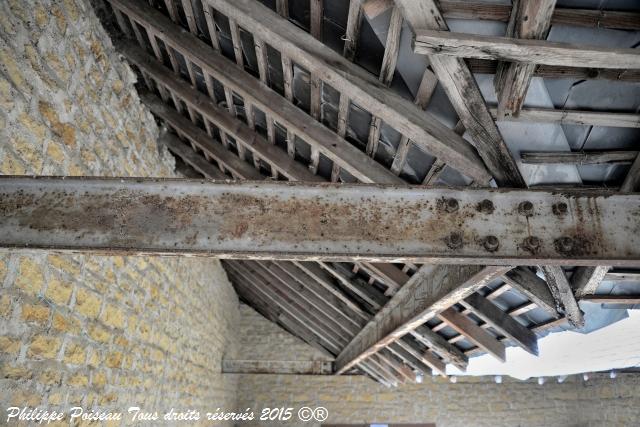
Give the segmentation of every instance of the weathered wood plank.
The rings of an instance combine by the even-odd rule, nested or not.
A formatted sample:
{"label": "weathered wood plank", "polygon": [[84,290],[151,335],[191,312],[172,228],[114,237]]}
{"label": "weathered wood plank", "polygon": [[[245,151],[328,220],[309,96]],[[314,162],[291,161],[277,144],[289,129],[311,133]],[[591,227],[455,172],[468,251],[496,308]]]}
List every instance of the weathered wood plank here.
{"label": "weathered wood plank", "polygon": [[[434,352],[439,355],[446,361],[454,365],[464,372],[466,368],[468,361],[462,352],[456,347],[447,342],[447,340],[433,331],[428,326],[420,326],[410,333],[418,340],[422,342],[426,345]],[[404,272],[392,264],[370,263],[363,263],[362,265],[366,270],[378,275],[379,279],[385,284],[390,287],[391,292],[385,292],[385,295],[393,295],[403,286],[409,281],[410,277]]]}
{"label": "weathered wood plank", "polygon": [[612,270],[608,271],[603,280],[612,281],[640,281],[640,271],[624,270],[617,269],[612,271]]}
{"label": "weathered wood plank", "polygon": [[506,37],[490,36],[427,30],[419,29],[416,35],[414,45],[414,51],[419,54],[494,60],[535,64],[562,66],[619,69],[640,69],[640,53],[639,49],[605,47],[536,40],[515,39]]}
{"label": "weathered wood plank", "polygon": [[552,316],[557,318],[559,316],[553,296],[546,282],[530,270],[528,268],[518,267],[505,274],[503,278],[511,287],[518,291]]}
{"label": "weathered wood plank", "polygon": [[463,335],[470,341],[482,348],[490,354],[504,362],[506,359],[506,352],[504,344],[500,343],[497,339],[465,316],[456,311],[454,308],[448,308],[438,315],[442,320],[459,333]]}
{"label": "weathered wood plank", "polygon": [[582,312],[579,307],[570,285],[562,268],[558,266],[542,266],[548,286],[558,305],[571,325],[578,328],[584,327],[584,318]]}
{"label": "weathered wood plank", "polygon": [[423,266],[411,278],[374,317],[340,354],[336,360],[336,373],[342,373],[387,345],[395,341],[424,323],[441,311],[449,307],[470,294],[496,277],[508,271],[509,267],[486,267],[482,268],[469,266],[453,268],[445,265]]}
{"label": "weathered wood plank", "polygon": [[[497,114],[499,118],[512,115],[517,116],[522,106],[535,69],[535,65],[510,62],[499,62],[494,82],[498,98]],[[557,0],[514,0],[506,36],[515,38],[528,39],[546,39],[551,25],[551,18]]]}
{"label": "weathered wood plank", "polygon": [[567,164],[574,165],[597,164],[617,164],[632,163],[638,155],[639,151],[593,151],[571,152],[561,152],[556,151],[552,152],[521,152],[521,159],[523,164]]}
{"label": "weathered wood plank", "polygon": [[150,109],[152,113],[168,123],[193,143],[200,149],[204,151],[218,162],[223,164],[234,176],[243,179],[258,180],[262,180],[263,176],[255,169],[245,162],[241,160],[231,152],[223,148],[221,144],[216,143],[204,132],[183,116],[156,97],[147,95],[141,95],[143,101]]}
{"label": "weathered wood plank", "polygon": [[[640,30],[640,13],[630,11],[630,12],[565,8],[556,8],[553,13],[552,20],[552,25],[565,25],[596,28],[624,29],[629,30]],[[441,0],[439,4],[444,18],[450,19],[489,20],[507,22],[513,6],[506,4],[498,4],[461,1],[453,1]],[[393,6],[393,0],[366,0],[363,5],[364,12],[369,19],[373,19]]]}
{"label": "weathered wood plank", "polygon": [[633,192],[640,191],[640,155],[635,159],[630,168],[620,189],[621,192]]}
{"label": "weathered wood plank", "polygon": [[231,136],[240,144],[244,144],[245,148],[267,161],[284,176],[291,180],[298,181],[318,181],[323,179],[312,174],[302,165],[294,161],[278,148],[269,143],[260,135],[250,129],[240,120],[232,116],[201,93],[177,78],[161,64],[149,57],[145,52],[133,45],[124,43],[117,47],[128,60],[147,73],[156,81],[167,88],[178,96],[188,105],[209,121],[213,122],[223,133]]}
{"label": "weathered wood plank", "polygon": [[183,159],[184,162],[188,164],[207,178],[212,179],[227,179],[227,176],[212,164],[206,161],[206,159],[199,155],[191,148],[186,145],[176,137],[170,134],[166,133],[158,139],[158,143],[166,146],[173,153]]}
{"label": "weathered wood plank", "polygon": [[[539,65],[534,72],[534,76],[539,77],[553,79],[564,78],[594,80],[611,80],[621,82],[636,82],[640,81],[640,70],[620,69],[611,69],[588,67],[573,67],[559,66]],[[473,73],[484,74],[495,74],[498,62],[478,59],[468,59],[466,60]]]}
{"label": "weathered wood plank", "polygon": [[350,0],[347,22],[346,32],[344,38],[343,56],[351,62],[355,59],[359,38],[360,29],[362,20],[362,9],[361,0]]}
{"label": "weathered wood plank", "polygon": [[322,35],[323,13],[323,0],[309,0],[310,4],[310,32],[312,36],[321,41],[322,41]]}
{"label": "weathered wood plank", "polygon": [[395,93],[375,79],[370,73],[329,49],[309,34],[283,20],[266,7],[252,0],[239,0],[232,2],[224,0],[205,0],[213,7],[236,20],[246,30],[258,34],[269,44],[310,72],[314,73],[341,93],[347,93],[353,101],[400,132],[406,135],[425,150],[440,158],[451,166],[462,171],[479,182],[486,183],[490,178],[481,160],[467,141],[445,126],[434,117],[423,112],[410,102]]}
{"label": "weathered wood plank", "polygon": [[161,14],[152,9],[121,0],[112,0],[112,4],[145,21],[146,25],[162,28],[161,36],[165,38],[165,42],[177,49],[207,73],[215,76],[227,88],[231,88],[246,101],[256,106],[279,122],[283,123],[291,131],[313,146],[317,147],[326,156],[363,182],[394,183],[401,184],[403,181],[379,164],[368,158],[355,147],[337,136],[325,126],[313,120],[309,120],[309,116],[277,93],[264,85],[257,79],[240,70],[237,66],[231,65],[229,61],[203,42],[192,35],[182,31]]}
{"label": "weathered wood plank", "polygon": [[475,293],[464,299],[461,303],[469,308],[481,319],[500,333],[509,338],[516,344],[528,352],[537,356],[538,352],[537,339],[534,333],[532,332],[508,314],[499,309],[497,306],[479,294]]}
{"label": "weathered wood plank", "polygon": [[620,304],[631,305],[640,304],[640,295],[584,295],[579,298],[582,302],[583,301],[606,304]]}
{"label": "weathered wood plank", "polygon": [[498,118],[496,109],[491,107],[490,111],[496,120],[548,123],[569,124],[601,126],[611,127],[640,128],[640,114],[629,113],[568,110],[561,110],[537,108],[523,108],[517,117],[513,116],[507,116],[502,118]]}
{"label": "weathered wood plank", "polygon": [[[475,79],[463,59],[431,55],[430,60],[431,66],[461,119],[472,138],[477,151],[498,184],[503,186],[518,187],[524,187],[526,184],[519,171],[518,167],[491,116]],[[402,11],[405,18],[414,31],[422,32],[424,28],[436,29],[436,33],[447,33],[448,28],[434,0],[429,0],[418,2],[411,0],[397,0],[396,4]],[[446,163],[450,163],[447,159],[434,153],[439,160]],[[420,45],[416,42],[416,48]],[[410,139],[416,140],[409,135]]]}
{"label": "weathered wood plank", "polygon": [[595,294],[600,283],[604,278],[610,267],[608,266],[600,266],[596,267],[577,267],[572,276],[570,284],[576,296],[579,297],[590,294]]}

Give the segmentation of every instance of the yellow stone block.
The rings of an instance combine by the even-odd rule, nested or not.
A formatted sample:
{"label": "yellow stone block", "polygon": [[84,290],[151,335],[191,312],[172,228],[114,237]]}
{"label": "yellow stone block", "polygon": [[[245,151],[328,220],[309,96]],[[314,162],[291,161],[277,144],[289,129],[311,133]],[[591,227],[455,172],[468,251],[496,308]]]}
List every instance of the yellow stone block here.
{"label": "yellow stone block", "polygon": [[43,164],[43,159],[40,145],[35,145],[31,142],[21,137],[11,140],[11,145],[15,150],[25,164],[29,166],[32,171],[40,172]]}
{"label": "yellow stone block", "polygon": [[61,33],[65,32],[67,26],[66,17],[65,17],[63,12],[59,6],[56,5],[52,8],[51,12],[54,16],[55,17],[57,26]]}
{"label": "yellow stone block", "polygon": [[52,301],[59,305],[67,305],[70,299],[73,289],[73,285],[65,281],[62,281],[57,278],[53,278],[48,282],[47,288],[45,292],[45,296]]}
{"label": "yellow stone block", "polygon": [[[43,384],[49,385],[60,384],[62,376],[60,371],[51,370],[47,370],[40,373],[38,377],[39,382]],[[49,400],[51,401],[51,396]]]}
{"label": "yellow stone block", "polygon": [[104,309],[102,315],[102,319],[105,324],[112,327],[116,328],[123,329],[125,324],[125,316],[121,309],[111,304],[107,304]]}
{"label": "yellow stone block", "polygon": [[68,345],[66,349],[65,348],[64,362],[70,364],[79,365],[84,363],[86,355],[86,351],[81,345],[75,343]]}
{"label": "yellow stone block", "polygon": [[104,372],[95,372],[92,377],[92,385],[96,387],[101,388],[105,386],[107,381],[106,376]]}
{"label": "yellow stone block", "polygon": [[18,121],[36,137],[40,139],[44,138],[46,134],[46,127],[42,124],[37,121],[29,115],[23,112],[18,117]]}
{"label": "yellow stone block", "polygon": [[0,378],[13,379],[13,380],[26,379],[32,379],[32,371],[22,366],[12,365],[4,363],[0,365]]}
{"label": "yellow stone block", "polygon": [[59,393],[51,393],[50,395],[49,393],[48,404],[51,405],[60,405],[62,402],[64,397],[63,394]]}
{"label": "yellow stone block", "polygon": [[39,293],[44,283],[44,276],[41,267],[36,260],[26,257],[20,258],[18,274],[15,283],[16,286],[29,294],[35,296]]}
{"label": "yellow stone block", "polygon": [[97,317],[100,309],[101,301],[99,297],[95,294],[83,288],[79,288],[76,294],[76,302],[75,309],[80,313],[88,317],[93,318]]}
{"label": "yellow stone block", "polygon": [[66,382],[68,384],[74,386],[87,386],[89,382],[89,379],[85,374],[81,373],[76,373],[68,378]]}
{"label": "yellow stone block", "polygon": [[0,173],[8,175],[24,175],[28,172],[20,160],[10,153],[6,152],[1,166],[0,167]]}
{"label": "yellow stone block", "polygon": [[121,365],[123,356],[121,352],[117,351],[108,354],[105,360],[105,364],[107,367],[114,368],[119,368]]}
{"label": "yellow stone block", "polygon": [[78,320],[71,317],[67,317],[60,313],[54,313],[52,321],[52,326],[54,330],[60,332],[64,332],[76,335],[80,333],[81,328]]}
{"label": "yellow stone block", "polygon": [[31,88],[25,81],[22,75],[22,71],[20,67],[13,57],[14,53],[12,51],[4,50],[0,50],[0,69],[4,68],[8,76],[14,84],[19,90],[25,94],[31,93]]}
{"label": "yellow stone block", "polygon": [[3,283],[6,276],[8,270],[6,262],[4,260],[0,260],[0,287],[2,286],[2,282]]}
{"label": "yellow stone block", "polygon": [[66,156],[61,145],[53,141],[49,141],[47,144],[47,151],[46,149],[47,158],[51,159],[55,163],[60,166],[64,163]]}
{"label": "yellow stone block", "polygon": [[17,338],[5,336],[0,336],[0,353],[3,353],[7,354],[14,355],[18,353],[20,349],[20,340]]}
{"label": "yellow stone block", "polygon": [[45,27],[47,25],[48,21],[48,15],[46,11],[43,6],[38,4],[35,8],[35,13],[36,23],[41,29]]}
{"label": "yellow stone block", "polygon": [[73,259],[67,256],[55,255],[48,255],[47,259],[49,263],[58,269],[63,271],[73,276],[77,276],[81,274],[80,265]]}
{"label": "yellow stone block", "polygon": [[12,311],[12,304],[11,297],[8,295],[3,295],[1,296],[0,297],[0,316],[5,317],[9,317]]}
{"label": "yellow stone block", "polygon": [[89,326],[88,331],[89,336],[96,341],[103,343],[107,343],[111,337],[111,333],[105,328],[97,324],[93,324]]}
{"label": "yellow stone block", "polygon": [[46,359],[51,359],[55,358],[61,346],[61,342],[60,338],[41,335],[34,337],[31,343],[27,352],[27,356],[31,358]]}
{"label": "yellow stone block", "polygon": [[74,21],[78,20],[79,16],[79,12],[77,7],[73,0],[64,0],[64,5],[71,20]]}
{"label": "yellow stone block", "polygon": [[23,304],[22,308],[21,317],[26,322],[33,322],[37,323],[41,325],[45,325],[48,321],[50,313],[49,307],[42,305]]}

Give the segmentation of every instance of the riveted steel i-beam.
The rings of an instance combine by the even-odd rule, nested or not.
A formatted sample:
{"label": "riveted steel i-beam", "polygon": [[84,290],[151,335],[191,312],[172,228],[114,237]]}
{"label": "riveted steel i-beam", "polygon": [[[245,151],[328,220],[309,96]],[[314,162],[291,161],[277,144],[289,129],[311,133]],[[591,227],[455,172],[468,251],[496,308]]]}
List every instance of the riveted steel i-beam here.
{"label": "riveted steel i-beam", "polygon": [[217,257],[286,260],[354,260],[426,263],[456,263],[492,265],[589,265],[640,266],[640,194],[617,194],[610,192],[431,188],[366,184],[354,185],[314,183],[210,181],[125,178],[56,178],[0,177],[0,247],[108,252],[212,255]]}

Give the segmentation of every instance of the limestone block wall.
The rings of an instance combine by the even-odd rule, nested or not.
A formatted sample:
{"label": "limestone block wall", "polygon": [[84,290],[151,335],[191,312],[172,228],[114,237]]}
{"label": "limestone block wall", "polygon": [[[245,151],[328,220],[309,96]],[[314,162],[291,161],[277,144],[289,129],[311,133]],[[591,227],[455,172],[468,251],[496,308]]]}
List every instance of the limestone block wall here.
{"label": "limestone block wall", "polygon": [[252,308],[244,304],[240,304],[240,318],[238,326],[238,334],[239,348],[244,349],[237,357],[252,360],[263,360],[278,361],[282,360],[297,361],[322,360],[333,360],[330,354],[312,347],[274,323],[266,319]]}
{"label": "limestone block wall", "polygon": [[[221,375],[221,357],[237,350],[233,330],[238,320],[238,300],[218,261],[210,259],[90,256],[0,251],[0,425],[5,421],[5,407],[28,405],[67,410],[71,406],[120,410],[135,406],[150,410],[234,407],[236,396],[236,379]],[[141,105],[133,84],[136,77],[115,51],[108,36],[99,23],[88,0],[0,0],[0,174],[135,176],[173,177],[173,158],[155,144],[159,132],[149,112]]]}

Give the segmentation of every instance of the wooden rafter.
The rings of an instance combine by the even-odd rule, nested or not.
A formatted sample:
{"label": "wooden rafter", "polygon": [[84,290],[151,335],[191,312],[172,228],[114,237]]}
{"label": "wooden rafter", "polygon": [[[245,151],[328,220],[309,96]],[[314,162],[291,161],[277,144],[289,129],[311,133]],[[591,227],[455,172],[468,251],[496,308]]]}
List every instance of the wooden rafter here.
{"label": "wooden rafter", "polygon": [[[476,81],[464,60],[457,58],[438,56],[430,56],[431,66],[470,135],[479,154],[496,181],[499,185],[523,188],[526,184],[486,105]],[[396,3],[401,9],[405,18],[414,31],[420,32],[426,29],[443,30],[436,33],[447,33],[448,27],[438,8],[437,2],[430,0],[418,2],[410,0],[397,0]]]}
{"label": "wooden rafter", "polygon": [[561,267],[553,266],[543,266],[542,268],[549,287],[558,307],[562,310],[569,323],[575,327],[580,328],[584,326],[584,319],[583,314],[579,307],[574,294],[564,272]]}
{"label": "wooden rafter", "polygon": [[[494,82],[498,98],[497,118],[513,115],[518,116],[521,109],[536,65],[510,62],[499,62]],[[509,23],[507,27],[507,37],[531,39],[545,39],[550,29],[552,14],[555,7],[556,0],[514,0]]]}
{"label": "wooden rafter", "polygon": [[596,294],[597,289],[610,267],[606,266],[600,266],[596,267],[577,267],[571,278],[571,287],[574,291],[575,295],[579,298],[585,295]]}
{"label": "wooden rafter", "polygon": [[441,311],[449,307],[509,269],[505,268],[487,267],[483,268],[471,267],[457,268],[453,271],[449,266],[442,265],[438,266],[423,266],[393,297],[349,344],[340,354],[336,360],[336,372],[341,373],[373,354],[382,348],[405,335],[424,323]]}
{"label": "wooden rafter", "polygon": [[330,82],[333,87],[340,92],[347,92],[351,100],[385,122],[401,133],[406,135],[425,150],[440,158],[452,167],[457,168],[480,183],[486,183],[490,177],[480,159],[469,144],[462,138],[430,115],[422,113],[419,109],[383,85],[366,71],[338,54],[329,50],[320,42],[307,33],[283,20],[266,7],[252,0],[240,0],[231,2],[226,0],[206,0],[210,5],[226,15],[236,20],[246,30],[257,33],[268,43],[312,73],[316,73],[323,81]]}

